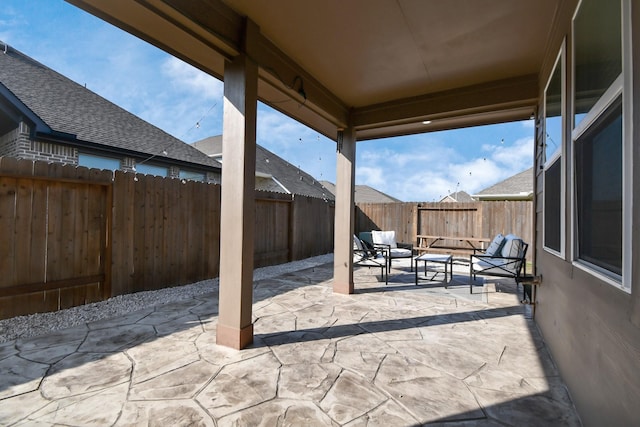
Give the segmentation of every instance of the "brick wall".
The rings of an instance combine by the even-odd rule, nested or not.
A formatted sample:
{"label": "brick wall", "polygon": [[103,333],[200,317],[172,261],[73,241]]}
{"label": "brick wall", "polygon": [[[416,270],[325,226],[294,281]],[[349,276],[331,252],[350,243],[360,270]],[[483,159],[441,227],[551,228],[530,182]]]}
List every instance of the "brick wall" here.
{"label": "brick wall", "polygon": [[56,162],[77,165],[78,159],[78,154],[77,149],[73,147],[46,142],[38,141],[30,141],[29,149],[19,153],[19,158],[37,160],[41,160],[49,162]]}
{"label": "brick wall", "polygon": [[20,123],[16,128],[0,137],[0,155],[8,157],[18,157],[19,153],[25,150],[29,145],[29,135],[30,129],[26,124]]}
{"label": "brick wall", "polygon": [[31,129],[26,123],[20,122],[17,128],[0,137],[0,155],[2,156],[33,160],[41,160],[49,162],[57,162],[69,164],[77,164],[78,154],[76,149],[69,146],[40,141],[32,141],[30,138]]}

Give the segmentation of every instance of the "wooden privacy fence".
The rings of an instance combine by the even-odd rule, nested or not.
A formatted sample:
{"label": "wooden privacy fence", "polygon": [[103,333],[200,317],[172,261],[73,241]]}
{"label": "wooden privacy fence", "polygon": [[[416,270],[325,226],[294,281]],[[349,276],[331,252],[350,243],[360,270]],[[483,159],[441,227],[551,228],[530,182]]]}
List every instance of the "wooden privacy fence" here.
{"label": "wooden privacy fence", "polygon": [[[220,185],[118,172],[102,171],[73,166],[0,157],[0,318],[56,310],[102,300],[112,296],[191,283],[217,276],[219,271]],[[320,199],[274,193],[256,192],[256,217],[254,246],[256,267],[276,264],[331,252],[333,248],[334,213],[332,204]]]}
{"label": "wooden privacy fence", "polygon": [[[360,203],[356,205],[355,226],[356,232],[375,230],[395,230],[398,242],[410,242],[417,246],[419,235],[462,237],[491,240],[497,233],[518,235],[533,248],[533,201],[483,201],[470,203]],[[459,243],[453,239],[444,241],[445,245],[455,246]],[[531,260],[531,250],[526,257]]]}

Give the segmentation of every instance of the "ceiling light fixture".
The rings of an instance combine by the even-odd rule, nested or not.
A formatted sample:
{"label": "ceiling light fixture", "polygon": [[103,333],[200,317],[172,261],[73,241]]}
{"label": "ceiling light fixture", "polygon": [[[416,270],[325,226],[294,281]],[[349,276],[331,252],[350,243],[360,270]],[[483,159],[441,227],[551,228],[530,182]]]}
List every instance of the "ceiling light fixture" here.
{"label": "ceiling light fixture", "polygon": [[424,120],[422,123],[422,124],[427,125],[432,123],[432,121],[430,120]]}

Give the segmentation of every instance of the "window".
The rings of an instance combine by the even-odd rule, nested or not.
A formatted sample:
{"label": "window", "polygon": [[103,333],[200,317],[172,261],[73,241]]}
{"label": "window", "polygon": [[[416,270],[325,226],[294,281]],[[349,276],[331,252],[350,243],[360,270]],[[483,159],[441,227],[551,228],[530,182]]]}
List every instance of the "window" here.
{"label": "window", "polygon": [[622,110],[619,98],[580,139],[580,143],[576,145],[576,180],[578,237],[578,257],[618,276],[622,275],[622,125]]}
{"label": "window", "polygon": [[549,249],[561,255],[563,251],[563,242],[562,193],[562,170],[560,158],[557,158],[550,166],[546,168],[544,175],[544,244],[545,248]]}
{"label": "window", "polygon": [[109,170],[115,171],[120,169],[120,160],[118,159],[88,154],[82,153],[78,153],[78,166],[84,166],[90,168]]}
{"label": "window", "polygon": [[179,178],[182,179],[189,180],[205,182],[205,177],[204,173],[185,170],[180,170],[179,174]]}
{"label": "window", "polygon": [[626,291],[631,292],[631,229],[632,225],[631,204],[632,167],[631,152],[631,113],[630,8],[630,0],[613,1],[609,0],[582,0],[576,12],[573,23],[574,41],[574,126],[572,134],[573,145],[574,189],[574,264],[579,267]]}
{"label": "window", "polygon": [[168,169],[165,167],[153,165],[148,164],[144,163],[142,164],[136,164],[136,172],[141,174],[158,176],[165,177],[168,175]]}
{"label": "window", "polygon": [[545,163],[544,180],[543,217],[544,224],[543,245],[547,250],[560,256],[564,255],[564,181],[564,171],[562,153],[564,142],[564,90],[565,86],[564,77],[564,45],[557,59],[545,90],[544,109],[544,155]]}

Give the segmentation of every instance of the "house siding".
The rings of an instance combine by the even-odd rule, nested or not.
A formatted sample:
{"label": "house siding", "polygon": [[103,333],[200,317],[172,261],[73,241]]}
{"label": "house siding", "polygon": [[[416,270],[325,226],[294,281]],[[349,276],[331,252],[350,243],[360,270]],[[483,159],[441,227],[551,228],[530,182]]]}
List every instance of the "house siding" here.
{"label": "house siding", "polygon": [[[566,225],[565,235],[566,249],[562,258],[543,249],[543,174],[540,164],[536,164],[535,194],[536,238],[535,264],[536,274],[542,275],[543,281],[538,294],[536,320],[585,426],[618,426],[635,425],[640,419],[640,382],[638,378],[640,367],[640,266],[637,255],[633,259],[631,294],[627,293],[574,266],[572,260],[575,246],[572,242],[572,190],[570,168],[573,155],[571,151],[571,129],[565,131],[566,148],[564,158],[566,192],[564,196],[566,208],[564,220]],[[567,84],[565,95],[567,102],[565,115],[572,111],[571,88],[572,67],[571,58],[571,20],[578,1],[565,2],[558,15],[558,26],[554,29],[555,39],[548,50],[546,64],[541,73],[539,85],[541,89],[539,111],[544,111],[544,88],[563,40],[566,36],[567,59],[565,73]],[[633,202],[633,218],[640,218],[640,168],[640,127],[635,126],[633,132],[634,187],[631,195]],[[640,70],[640,7],[633,3],[633,67]],[[638,73],[634,72],[633,114],[635,123],[640,123],[640,84]],[[640,253],[640,229],[635,223],[632,234],[633,254]],[[540,162],[543,133],[540,126],[536,135],[537,140],[535,158]]]}

